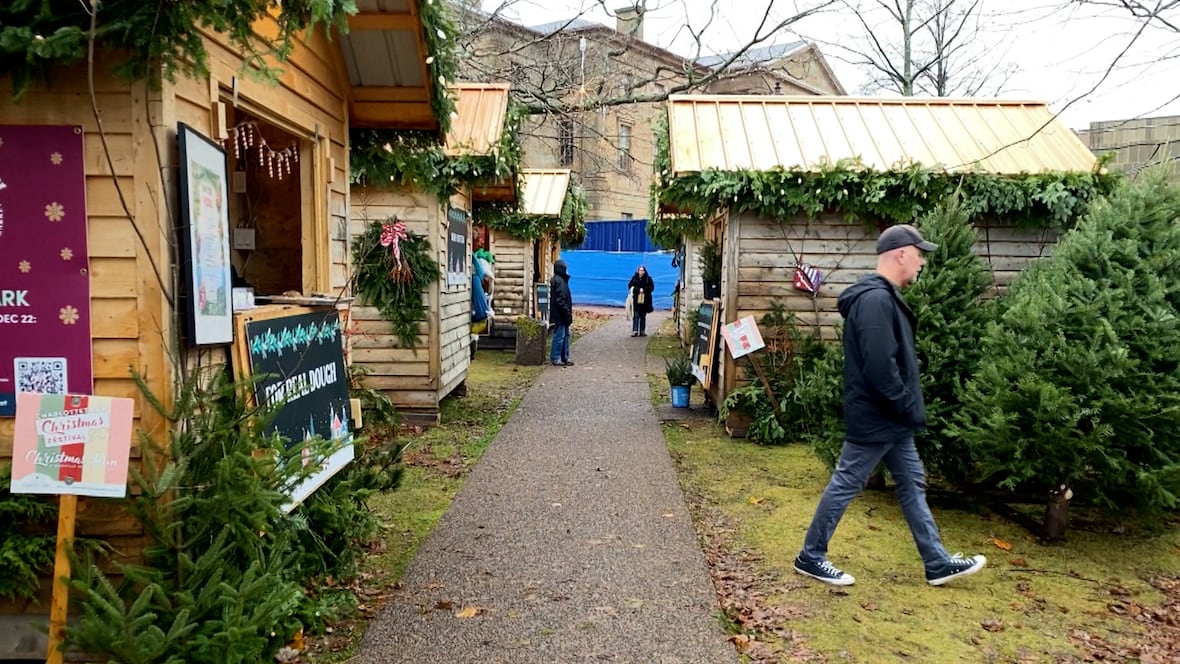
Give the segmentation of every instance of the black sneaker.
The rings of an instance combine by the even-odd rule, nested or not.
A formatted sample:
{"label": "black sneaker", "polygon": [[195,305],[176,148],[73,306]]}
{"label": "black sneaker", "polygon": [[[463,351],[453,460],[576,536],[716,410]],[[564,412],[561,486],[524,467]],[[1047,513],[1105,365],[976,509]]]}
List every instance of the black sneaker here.
{"label": "black sneaker", "polygon": [[844,586],[855,584],[855,578],[843,572],[826,560],[816,563],[803,560],[797,557],[794,563],[794,570],[799,574],[811,577],[832,585]]}
{"label": "black sneaker", "polygon": [[928,584],[935,586],[942,585],[954,579],[975,574],[984,568],[987,562],[986,557],[982,555],[976,555],[969,558],[963,558],[961,554],[956,554],[946,561],[935,567],[926,570],[926,577]]}
{"label": "black sneaker", "polygon": [[561,367],[565,366],[562,362],[558,361],[551,361],[551,365],[557,367]]}
{"label": "black sneaker", "polygon": [[574,366],[574,362],[570,361],[571,360],[567,360],[564,362],[564,366]]}

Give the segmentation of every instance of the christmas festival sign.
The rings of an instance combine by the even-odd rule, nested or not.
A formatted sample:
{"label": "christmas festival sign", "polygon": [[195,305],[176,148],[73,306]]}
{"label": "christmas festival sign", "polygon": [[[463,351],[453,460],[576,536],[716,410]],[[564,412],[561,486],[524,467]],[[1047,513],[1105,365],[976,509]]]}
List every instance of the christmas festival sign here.
{"label": "christmas festival sign", "polygon": [[86,203],[82,128],[74,126],[0,125],[0,341],[0,418],[16,415],[16,393],[87,394],[93,391]]}
{"label": "christmas festival sign", "polygon": [[130,398],[101,397],[85,395],[19,393],[17,399],[11,486],[12,493],[75,495],[121,498],[126,494],[134,402]]}
{"label": "christmas festival sign", "polygon": [[[270,429],[296,444],[318,436],[333,443],[331,451],[314,474],[291,490],[289,508],[301,502],[355,457],[350,425],[350,398],[347,373],[344,361],[341,326],[338,312],[331,310],[246,322],[244,329],[250,371],[257,379],[253,387],[258,404],[279,406]],[[304,449],[304,464],[312,463],[309,449]]]}

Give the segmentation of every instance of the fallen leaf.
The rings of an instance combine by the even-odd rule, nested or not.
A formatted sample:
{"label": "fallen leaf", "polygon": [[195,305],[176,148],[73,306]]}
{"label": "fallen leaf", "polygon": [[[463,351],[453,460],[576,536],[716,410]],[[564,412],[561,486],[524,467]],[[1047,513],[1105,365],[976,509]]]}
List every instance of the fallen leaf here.
{"label": "fallen leaf", "polygon": [[1014,558],[1009,561],[1012,565],[1020,567],[1028,567],[1028,563],[1022,558]]}
{"label": "fallen leaf", "polygon": [[861,602],[860,606],[867,611],[877,611],[877,606],[874,602],[864,601],[866,602]]}
{"label": "fallen leaf", "polygon": [[750,496],[747,501],[751,505],[758,505],[762,504],[765,500],[764,498],[760,498],[752,496]]}
{"label": "fallen leaf", "polygon": [[1004,625],[1000,620],[994,619],[986,619],[981,622],[981,626],[986,630],[990,632],[999,632],[1004,630]]}
{"label": "fallen leaf", "polygon": [[436,608],[440,610],[452,610],[454,607],[453,602],[449,600],[439,600],[436,604]]}
{"label": "fallen leaf", "polygon": [[480,614],[484,611],[481,607],[473,606],[467,606],[455,614],[456,617],[466,619],[472,618]]}
{"label": "fallen leaf", "polygon": [[1011,543],[997,538],[994,538],[990,541],[998,548],[1005,551],[1011,551],[1013,547]]}

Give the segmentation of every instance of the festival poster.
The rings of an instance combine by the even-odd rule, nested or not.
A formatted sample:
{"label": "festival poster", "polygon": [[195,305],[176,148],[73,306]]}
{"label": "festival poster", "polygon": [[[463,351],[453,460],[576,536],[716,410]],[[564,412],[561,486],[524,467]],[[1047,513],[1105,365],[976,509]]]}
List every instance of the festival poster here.
{"label": "festival poster", "polygon": [[469,222],[467,213],[461,209],[450,207],[448,211],[447,277],[447,285],[463,285],[469,283],[469,259],[467,251],[468,243],[468,230]]}
{"label": "festival poster", "polygon": [[0,341],[0,417],[12,417],[16,411],[16,393],[87,394],[93,391],[90,318],[90,296],[83,140],[83,130],[76,126],[0,125]]}
{"label": "festival poster", "polygon": [[738,359],[765,347],[765,344],[753,316],[749,315],[735,322],[729,323],[722,328],[721,333],[733,358]]}
{"label": "festival poster", "polygon": [[69,394],[39,394],[21,392],[17,397],[11,488],[11,493],[66,494],[118,498],[126,496],[134,403],[132,399]]}

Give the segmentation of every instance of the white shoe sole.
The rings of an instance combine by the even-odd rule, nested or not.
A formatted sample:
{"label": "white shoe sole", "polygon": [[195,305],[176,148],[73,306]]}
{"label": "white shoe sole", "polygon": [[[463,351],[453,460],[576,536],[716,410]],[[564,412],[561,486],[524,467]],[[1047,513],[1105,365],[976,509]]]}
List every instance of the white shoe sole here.
{"label": "white shoe sole", "polygon": [[793,567],[794,571],[798,574],[815,579],[830,585],[841,586],[849,586],[855,584],[855,578],[846,574],[845,578],[837,579],[818,575],[808,572],[797,567]]}
{"label": "white shoe sole", "polygon": [[928,584],[934,586],[940,586],[953,580],[969,576],[977,573],[985,568],[988,560],[983,556],[979,556],[980,560],[978,564],[955,574],[937,579],[927,581]]}

